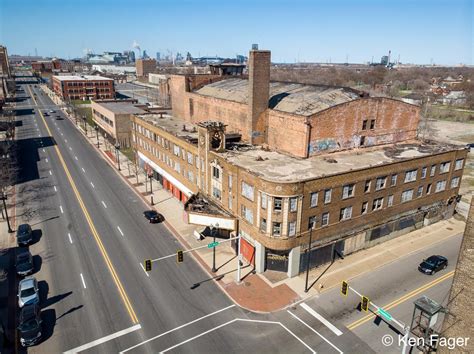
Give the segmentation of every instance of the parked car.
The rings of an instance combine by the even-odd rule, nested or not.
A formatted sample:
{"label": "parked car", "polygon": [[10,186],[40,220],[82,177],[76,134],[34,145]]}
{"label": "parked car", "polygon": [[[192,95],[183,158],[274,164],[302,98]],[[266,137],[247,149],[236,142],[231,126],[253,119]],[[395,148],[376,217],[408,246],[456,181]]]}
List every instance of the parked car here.
{"label": "parked car", "polygon": [[35,277],[29,277],[24,279],[19,282],[18,291],[18,302],[20,309],[25,305],[31,304],[35,304],[39,303],[38,283]]}
{"label": "parked car", "polygon": [[440,270],[445,269],[448,265],[448,261],[445,257],[438,255],[433,255],[428,258],[423,260],[423,262],[419,265],[418,270],[423,273],[426,274],[432,275],[439,271]]}
{"label": "parked car", "polygon": [[163,220],[163,218],[159,213],[154,210],[148,210],[144,212],[145,219],[146,218],[151,223],[157,223]]}
{"label": "parked car", "polygon": [[22,309],[20,313],[18,331],[19,329],[20,344],[25,347],[33,345],[37,343],[41,338],[41,325],[42,321],[40,308],[38,304],[32,304],[30,305],[25,305]]}
{"label": "parked car", "polygon": [[49,114],[50,112],[51,114],[55,113],[55,110],[49,110]]}
{"label": "parked car", "polygon": [[22,224],[18,227],[16,235],[17,239],[17,244],[20,246],[28,245],[32,240],[32,230],[30,225],[28,224]]}
{"label": "parked car", "polygon": [[28,249],[19,249],[19,252],[16,257],[16,264],[15,262],[16,271],[18,275],[25,276],[32,273],[34,268],[32,255]]}

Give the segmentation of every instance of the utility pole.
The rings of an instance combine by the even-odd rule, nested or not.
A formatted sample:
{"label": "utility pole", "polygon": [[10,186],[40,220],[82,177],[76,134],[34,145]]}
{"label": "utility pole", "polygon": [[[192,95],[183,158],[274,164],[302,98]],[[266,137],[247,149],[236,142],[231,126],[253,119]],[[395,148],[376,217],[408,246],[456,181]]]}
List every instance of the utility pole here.
{"label": "utility pole", "polygon": [[307,249],[308,254],[307,259],[306,273],[305,286],[305,290],[303,291],[307,292],[309,291],[308,287],[309,275],[310,266],[311,256],[311,251],[312,237],[312,233],[314,226],[315,225],[311,225],[311,227],[309,236],[308,251]]}
{"label": "utility pole", "polygon": [[238,241],[238,249],[237,266],[237,283],[240,283],[241,281],[241,263],[242,265],[241,258],[241,237],[243,236],[239,236]]}
{"label": "utility pole", "polygon": [[[211,232],[213,236],[213,241],[214,245],[216,241],[216,232],[213,231],[215,230],[216,228],[218,233],[219,224],[217,223],[216,222],[215,227],[211,224]],[[216,254],[215,247],[213,247],[213,265],[211,270],[214,274],[217,270],[216,265]]]}
{"label": "utility pole", "polygon": [[10,224],[7,207],[6,203],[7,197],[4,191],[2,191],[2,195],[1,198],[3,202],[3,206],[5,211],[6,218],[8,230],[9,233],[12,233],[13,231]]}

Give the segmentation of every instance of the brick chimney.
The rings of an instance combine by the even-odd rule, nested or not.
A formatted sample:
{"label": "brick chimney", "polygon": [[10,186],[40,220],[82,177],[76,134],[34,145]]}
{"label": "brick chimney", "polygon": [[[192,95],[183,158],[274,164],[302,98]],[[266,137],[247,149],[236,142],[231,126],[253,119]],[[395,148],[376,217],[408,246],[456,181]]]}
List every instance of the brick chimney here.
{"label": "brick chimney", "polygon": [[268,108],[269,96],[270,72],[271,52],[267,50],[258,50],[257,46],[253,45],[249,53],[248,68],[249,80],[248,107],[248,126],[250,138],[250,142],[253,144],[261,144],[265,142],[266,138],[266,119],[264,114],[261,114]]}

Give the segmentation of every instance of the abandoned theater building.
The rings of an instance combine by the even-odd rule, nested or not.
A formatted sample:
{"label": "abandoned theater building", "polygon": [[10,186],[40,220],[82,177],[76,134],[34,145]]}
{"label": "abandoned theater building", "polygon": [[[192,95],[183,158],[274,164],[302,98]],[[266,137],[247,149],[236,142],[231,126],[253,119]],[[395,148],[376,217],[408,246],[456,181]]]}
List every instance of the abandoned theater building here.
{"label": "abandoned theater building", "polygon": [[[452,216],[456,204],[467,151],[464,147],[420,139],[417,134],[420,115],[420,107],[389,98],[375,97],[346,87],[333,87],[270,81],[271,51],[250,50],[247,74],[215,75],[171,75],[168,79],[173,114],[137,114],[132,116],[132,140],[142,167],[184,204],[185,217],[189,223],[213,227],[223,239],[241,235],[241,252],[245,261],[253,265],[256,271],[274,270],[285,272],[290,278],[305,270],[311,249],[311,268],[330,261],[335,253],[348,254]],[[235,248],[236,242],[228,242]]]}

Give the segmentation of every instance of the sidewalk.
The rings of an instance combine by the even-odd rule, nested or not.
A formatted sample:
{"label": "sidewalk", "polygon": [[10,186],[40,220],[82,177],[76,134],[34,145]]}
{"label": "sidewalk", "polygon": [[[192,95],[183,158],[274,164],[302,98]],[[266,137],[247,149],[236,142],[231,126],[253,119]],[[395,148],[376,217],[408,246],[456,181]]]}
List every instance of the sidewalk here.
{"label": "sidewalk", "polygon": [[[305,273],[290,279],[285,276],[283,280],[271,283],[272,273],[254,274],[252,266],[243,264],[241,276],[242,280],[238,285],[236,281],[237,258],[233,249],[224,244],[216,249],[216,273],[211,273],[213,250],[205,248],[193,252],[193,257],[209,274],[223,290],[235,303],[242,307],[255,312],[270,312],[285,308],[299,301],[319,294],[335,286],[339,286],[342,280],[349,280],[364,273],[387,264],[407,255],[449,238],[464,231],[465,222],[451,218],[412,232],[370,248],[354,253],[334,262],[329,270],[322,275],[328,265],[323,265],[310,271],[310,283],[322,276],[308,292],[304,293],[305,281]],[[213,240],[209,238],[198,241],[194,235],[195,231],[201,231],[203,227],[186,223],[182,204],[168,191],[163,189],[155,179],[152,183],[152,194],[150,190],[150,183],[143,170],[138,170],[138,179],[135,173],[133,164],[119,151],[121,171],[116,170],[122,177],[148,205],[164,216],[166,225],[186,249],[204,246]],[[114,147],[99,135],[99,148],[97,148],[97,138],[92,129],[88,129],[88,141],[102,153],[106,161],[117,169],[116,153]],[[197,279],[196,286],[210,279]],[[81,124],[77,128],[85,135]],[[151,207],[151,197],[155,203]],[[186,253],[183,258],[189,257]]]}

